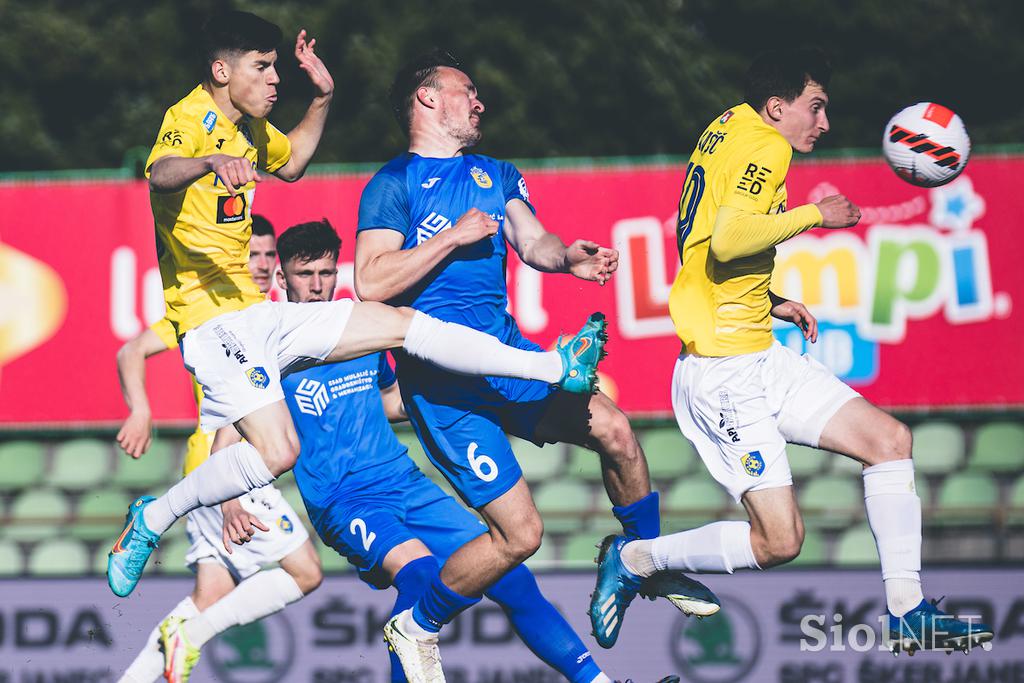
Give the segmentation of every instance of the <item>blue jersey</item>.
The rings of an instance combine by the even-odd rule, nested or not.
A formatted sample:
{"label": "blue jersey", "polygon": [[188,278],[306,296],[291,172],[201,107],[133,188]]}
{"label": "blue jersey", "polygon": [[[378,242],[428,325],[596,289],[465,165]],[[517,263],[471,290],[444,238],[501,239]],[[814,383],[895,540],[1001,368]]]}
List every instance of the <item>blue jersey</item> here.
{"label": "blue jersey", "polygon": [[311,519],[316,521],[345,490],[341,482],[350,475],[369,468],[384,468],[380,477],[402,474],[415,468],[404,446],[398,441],[386,417],[379,391],[393,385],[396,380],[383,352],[344,362],[317,366],[287,376],[282,381],[287,403],[301,444],[300,455],[293,471]]}
{"label": "blue jersey", "polygon": [[499,223],[499,230],[491,239],[459,248],[418,284],[388,302],[393,305],[410,306],[445,321],[456,322],[499,337],[509,326],[505,269],[507,247],[503,232],[506,203],[513,199],[522,199],[533,211],[525,181],[513,164],[478,155],[467,155],[448,158],[428,158],[406,152],[385,165],[369,182],[360,199],[358,230],[385,229],[395,230],[404,236],[403,249],[411,249],[449,228],[471,208],[479,209]]}

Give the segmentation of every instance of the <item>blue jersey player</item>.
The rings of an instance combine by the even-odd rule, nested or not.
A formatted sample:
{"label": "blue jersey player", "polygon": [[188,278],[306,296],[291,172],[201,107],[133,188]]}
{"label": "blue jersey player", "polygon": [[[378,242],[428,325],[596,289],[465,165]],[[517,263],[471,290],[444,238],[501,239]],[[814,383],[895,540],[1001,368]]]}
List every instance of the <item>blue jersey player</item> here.
{"label": "blue jersey player", "polygon": [[[525,181],[513,164],[463,152],[480,139],[479,121],[484,109],[472,80],[449,55],[435,52],[421,57],[400,70],[390,92],[395,113],[410,138],[409,150],[384,166],[369,182],[360,200],[355,281],[360,298],[416,308],[448,322],[457,322],[487,333],[512,346],[536,350],[541,347],[524,338],[507,310],[505,263],[510,246],[529,266],[544,272],[565,272],[603,285],[617,268],[617,252],[580,239],[567,246],[536,219]],[[453,553],[420,602],[388,623],[385,632],[411,678],[421,670],[440,671],[431,658],[420,661],[442,625],[480,598],[482,591],[534,553],[541,543],[542,523],[505,433],[510,433],[537,443],[570,442],[597,451],[603,465],[605,486],[627,537],[648,537],[659,531],[658,495],[651,492],[646,460],[625,416],[605,394],[573,396],[540,382],[458,376],[436,370],[406,354],[397,354],[398,374],[410,419],[428,455],[462,497],[484,517],[489,529]]]}
{"label": "blue jersey player", "polygon": [[[287,404],[300,439],[301,455],[293,471],[311,519],[322,540],[357,565],[364,580],[380,589],[393,584],[398,592],[393,614],[408,608],[426,589],[446,557],[459,546],[486,531],[480,521],[428,479],[418,469],[387,423],[406,418],[394,375],[383,353],[334,364],[319,366],[286,376],[282,381]],[[504,609],[520,636],[536,655],[574,683],[609,681],[572,628],[540,592],[533,575],[521,565],[489,589],[486,594]],[[283,233],[278,244],[282,267],[277,277],[291,302],[331,301],[337,277],[338,236],[326,221],[297,225]],[[405,681],[401,666],[393,662],[392,680]]]}

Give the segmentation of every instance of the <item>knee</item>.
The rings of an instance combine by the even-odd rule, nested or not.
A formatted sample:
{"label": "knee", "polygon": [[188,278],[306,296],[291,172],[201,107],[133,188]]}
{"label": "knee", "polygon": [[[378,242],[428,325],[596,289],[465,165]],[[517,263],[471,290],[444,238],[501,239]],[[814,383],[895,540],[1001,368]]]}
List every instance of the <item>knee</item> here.
{"label": "knee", "polygon": [[893,419],[886,429],[879,434],[880,443],[876,446],[883,461],[892,461],[912,458],[913,437],[910,428],[900,421]]}
{"label": "knee", "polygon": [[783,532],[775,532],[768,536],[762,535],[759,539],[752,533],[752,544],[758,565],[763,569],[780,565],[790,562],[799,555],[804,538],[804,529],[800,526]]}
{"label": "knee", "polygon": [[323,572],[318,558],[314,561],[306,562],[302,564],[301,568],[293,569],[291,575],[296,584],[305,596],[316,590],[321,585],[323,578]]}
{"label": "knee", "polygon": [[523,520],[504,536],[503,553],[508,567],[513,567],[524,562],[537,552],[540,547],[543,533],[543,524],[538,514],[534,513],[529,519]]}
{"label": "knee", "polygon": [[592,429],[592,436],[596,440],[602,455],[619,464],[634,462],[643,459],[642,451],[626,415],[613,405],[593,408]]}
{"label": "knee", "polygon": [[279,476],[292,469],[296,463],[299,452],[299,444],[288,439],[275,447],[268,449],[268,452],[263,454],[264,460],[268,468],[275,477]]}

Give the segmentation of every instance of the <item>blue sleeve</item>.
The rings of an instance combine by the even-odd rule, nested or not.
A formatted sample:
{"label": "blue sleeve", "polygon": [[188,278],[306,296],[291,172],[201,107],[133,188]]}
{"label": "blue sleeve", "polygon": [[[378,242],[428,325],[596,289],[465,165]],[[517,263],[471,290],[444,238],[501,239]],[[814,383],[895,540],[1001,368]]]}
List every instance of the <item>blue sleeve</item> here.
{"label": "blue sleeve", "polygon": [[386,389],[394,385],[397,380],[396,376],[388,361],[387,353],[381,352],[379,356],[378,378],[377,383],[380,390]]}
{"label": "blue sleeve", "polygon": [[410,222],[409,199],[405,184],[400,178],[390,173],[378,172],[370,181],[364,189],[359,203],[357,232],[372,229],[392,229],[406,235]]}
{"label": "blue sleeve", "polygon": [[506,204],[513,199],[519,199],[526,203],[532,212],[536,214],[536,210],[530,201],[530,194],[525,180],[519,171],[513,164],[503,161],[497,161],[501,176],[502,186]]}

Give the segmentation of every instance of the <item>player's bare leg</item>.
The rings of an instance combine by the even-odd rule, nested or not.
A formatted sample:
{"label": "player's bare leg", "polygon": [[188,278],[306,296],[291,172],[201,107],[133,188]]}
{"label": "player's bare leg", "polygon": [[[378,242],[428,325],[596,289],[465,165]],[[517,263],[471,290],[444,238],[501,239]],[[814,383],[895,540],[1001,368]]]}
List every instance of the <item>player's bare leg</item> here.
{"label": "player's bare leg", "polygon": [[890,616],[889,637],[895,652],[902,650],[954,648],[968,650],[978,644],[987,644],[993,637],[992,630],[984,624],[961,621],[939,611],[936,604],[924,600],[920,577],[922,536],[921,527],[921,503],[915,487],[911,432],[905,425],[861,397],[857,397],[844,404],[826,425],[819,440],[819,447],[854,458],[864,465],[865,507],[880,559],[887,606]]}

